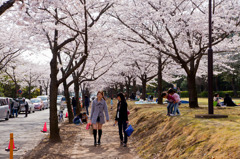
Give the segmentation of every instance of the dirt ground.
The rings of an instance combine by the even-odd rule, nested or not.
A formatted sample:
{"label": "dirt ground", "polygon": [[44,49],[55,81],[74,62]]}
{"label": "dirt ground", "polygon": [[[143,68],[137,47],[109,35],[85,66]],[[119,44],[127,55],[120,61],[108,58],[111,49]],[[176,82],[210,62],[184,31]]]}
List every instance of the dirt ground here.
{"label": "dirt ground", "polygon": [[101,141],[101,145],[96,147],[92,144],[94,143],[93,137],[86,128],[86,124],[81,125],[69,124],[66,123],[62,125],[60,130],[60,134],[62,141],[61,143],[49,143],[48,138],[43,139],[43,141],[29,153],[22,157],[24,159],[65,159],[82,159],[80,158],[91,159],[91,158],[98,159],[102,158],[109,159],[137,159],[139,158],[134,149],[134,143],[131,137],[129,139],[128,146],[124,147],[120,146],[118,131],[117,126],[113,127],[113,119],[103,125],[103,133]]}

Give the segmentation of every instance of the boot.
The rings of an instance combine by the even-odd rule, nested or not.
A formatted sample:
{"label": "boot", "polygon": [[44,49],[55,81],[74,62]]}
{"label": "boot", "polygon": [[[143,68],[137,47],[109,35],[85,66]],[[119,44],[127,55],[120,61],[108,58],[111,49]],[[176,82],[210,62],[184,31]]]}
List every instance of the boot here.
{"label": "boot", "polygon": [[102,129],[99,129],[98,132],[98,145],[102,144],[101,143],[101,141]]}
{"label": "boot", "polygon": [[97,134],[97,130],[95,129],[93,129],[94,141],[94,146],[98,145],[97,144],[96,139]]}

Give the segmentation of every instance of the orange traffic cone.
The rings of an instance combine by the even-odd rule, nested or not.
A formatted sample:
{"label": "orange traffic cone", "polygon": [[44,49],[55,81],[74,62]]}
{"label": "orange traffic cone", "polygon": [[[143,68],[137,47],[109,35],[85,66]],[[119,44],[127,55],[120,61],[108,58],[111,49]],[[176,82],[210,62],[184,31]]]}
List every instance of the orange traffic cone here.
{"label": "orange traffic cone", "polygon": [[66,112],[65,118],[68,118],[68,112]]}
{"label": "orange traffic cone", "polygon": [[46,121],[43,128],[44,129],[40,132],[47,132],[47,128]]}
{"label": "orange traffic cone", "polygon": [[[19,148],[15,147],[14,140],[13,141],[13,151],[17,151],[18,149]],[[9,140],[9,144],[8,148],[4,149],[7,151],[10,151],[10,142]]]}

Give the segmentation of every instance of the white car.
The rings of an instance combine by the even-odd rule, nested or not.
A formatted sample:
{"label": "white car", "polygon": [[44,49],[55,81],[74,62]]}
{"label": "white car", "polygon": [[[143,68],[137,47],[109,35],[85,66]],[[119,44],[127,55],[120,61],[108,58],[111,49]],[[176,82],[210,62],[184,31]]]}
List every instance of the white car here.
{"label": "white car", "polygon": [[43,101],[44,105],[44,109],[48,109],[49,107],[49,98],[46,94],[46,96],[37,96],[37,98],[39,98]]}
{"label": "white car", "polygon": [[3,119],[8,120],[9,118],[10,113],[9,104],[8,106],[6,98],[2,97],[0,97],[0,119]]}
{"label": "white car", "polygon": [[[35,109],[33,104],[29,99],[25,99],[25,100],[28,105],[28,114],[36,112],[35,111]],[[25,112],[25,106],[21,107],[20,108],[20,112]]]}

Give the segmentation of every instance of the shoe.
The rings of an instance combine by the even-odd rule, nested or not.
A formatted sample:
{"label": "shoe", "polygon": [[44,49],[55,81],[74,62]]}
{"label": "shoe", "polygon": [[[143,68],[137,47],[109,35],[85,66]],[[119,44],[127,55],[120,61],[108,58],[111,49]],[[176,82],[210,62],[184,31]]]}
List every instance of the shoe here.
{"label": "shoe", "polygon": [[123,141],[120,141],[120,146],[122,146],[123,145]]}
{"label": "shoe", "polygon": [[98,143],[94,142],[94,146],[98,145],[96,144]]}
{"label": "shoe", "polygon": [[127,147],[127,144],[125,143],[123,143],[123,147]]}
{"label": "shoe", "polygon": [[175,116],[175,114],[170,114],[170,116]]}
{"label": "shoe", "polygon": [[98,142],[97,145],[101,145],[101,142]]}

